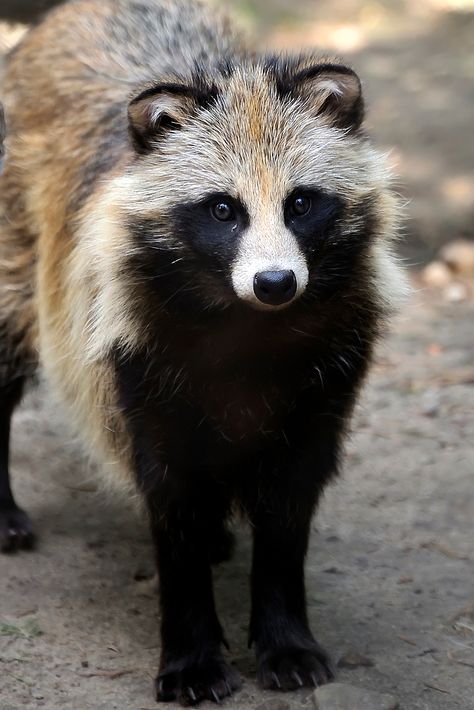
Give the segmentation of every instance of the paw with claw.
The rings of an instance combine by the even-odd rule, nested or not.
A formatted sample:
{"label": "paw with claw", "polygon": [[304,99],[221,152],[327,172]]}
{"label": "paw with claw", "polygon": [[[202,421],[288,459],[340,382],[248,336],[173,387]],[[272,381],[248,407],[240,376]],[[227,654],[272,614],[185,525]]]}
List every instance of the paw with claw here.
{"label": "paw with claw", "polygon": [[287,691],[305,687],[317,687],[333,679],[335,675],[333,666],[327,654],[316,642],[305,648],[288,647],[267,651],[259,655],[258,664],[258,679],[261,686],[266,689]]}
{"label": "paw with claw", "polygon": [[206,658],[185,658],[169,662],[163,667],[155,681],[155,694],[156,700],[161,702],[178,701],[184,706],[195,705],[204,700],[208,700],[218,703],[240,688],[241,683],[238,673],[228,664],[220,653],[215,653]]}

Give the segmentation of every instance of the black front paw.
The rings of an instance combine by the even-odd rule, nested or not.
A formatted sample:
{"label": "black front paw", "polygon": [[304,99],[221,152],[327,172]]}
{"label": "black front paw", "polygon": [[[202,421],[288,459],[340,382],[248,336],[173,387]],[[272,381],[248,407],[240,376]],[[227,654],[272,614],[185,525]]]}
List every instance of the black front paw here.
{"label": "black front paw", "polygon": [[294,646],[290,646],[264,652],[259,654],[257,675],[259,683],[263,688],[282,691],[293,690],[303,687],[316,687],[333,679],[335,675],[334,667],[328,655],[315,641],[314,643],[303,648]]}
{"label": "black front paw", "polygon": [[13,504],[3,505],[0,504],[0,552],[13,552],[19,549],[32,549],[35,539],[33,532],[31,523],[26,513]]}
{"label": "black front paw", "polygon": [[218,703],[241,687],[240,679],[238,674],[224,659],[220,652],[206,657],[191,656],[172,661],[164,665],[155,681],[155,699],[160,702],[179,701],[183,706],[194,705],[204,700],[210,700]]}

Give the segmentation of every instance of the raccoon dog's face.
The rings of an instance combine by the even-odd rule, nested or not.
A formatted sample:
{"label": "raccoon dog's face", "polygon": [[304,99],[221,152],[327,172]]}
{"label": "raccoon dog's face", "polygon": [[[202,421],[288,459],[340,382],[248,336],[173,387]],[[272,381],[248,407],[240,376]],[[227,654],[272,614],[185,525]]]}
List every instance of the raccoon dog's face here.
{"label": "raccoon dog's face", "polygon": [[378,216],[385,209],[379,203],[388,197],[380,159],[360,131],[363,109],[359,78],[348,67],[302,58],[293,61],[268,59],[240,64],[208,79],[176,80],[148,88],[129,103],[130,131],[138,156],[122,181],[122,206],[138,258],[134,267],[143,271],[163,302],[172,305],[195,303],[199,308],[226,307],[240,302],[256,309],[275,311],[332,297],[360,267],[372,243],[384,228]]}

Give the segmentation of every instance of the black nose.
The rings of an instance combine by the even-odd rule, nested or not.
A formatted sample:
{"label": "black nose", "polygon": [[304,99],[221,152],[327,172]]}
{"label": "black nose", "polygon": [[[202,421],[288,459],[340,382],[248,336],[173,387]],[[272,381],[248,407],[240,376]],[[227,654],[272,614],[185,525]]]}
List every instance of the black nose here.
{"label": "black nose", "polygon": [[258,299],[263,303],[271,305],[281,305],[287,303],[292,300],[296,292],[297,284],[295,275],[292,270],[279,270],[277,271],[263,271],[256,274],[254,278],[254,292]]}

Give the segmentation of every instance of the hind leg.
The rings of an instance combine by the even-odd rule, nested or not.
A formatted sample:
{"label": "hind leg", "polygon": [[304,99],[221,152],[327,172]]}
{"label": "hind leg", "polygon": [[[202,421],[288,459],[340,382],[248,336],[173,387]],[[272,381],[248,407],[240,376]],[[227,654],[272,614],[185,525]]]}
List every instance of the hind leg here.
{"label": "hind leg", "polygon": [[11,184],[8,167],[1,179],[0,198],[0,551],[11,551],[32,546],[34,538],[28,516],[16,505],[10,485],[9,464],[10,423],[14,409],[20,401],[25,380],[33,375],[37,367],[36,326],[36,310],[34,304],[35,266],[36,262],[35,241],[29,234],[24,223],[23,207],[17,186]]}
{"label": "hind leg", "polygon": [[23,548],[31,548],[34,540],[30,522],[27,516],[16,504],[11,489],[9,471],[9,453],[11,417],[21,397],[25,380],[33,374],[36,368],[36,360],[33,342],[35,330],[32,291],[34,256],[21,234],[0,220],[0,552],[8,552]]}
{"label": "hind leg", "polygon": [[23,386],[23,377],[18,377],[7,385],[3,385],[0,389],[0,552],[11,552],[21,548],[29,549],[33,546],[34,537],[30,521],[26,513],[17,506],[11,489],[9,471],[9,448],[11,416],[21,397]]}

